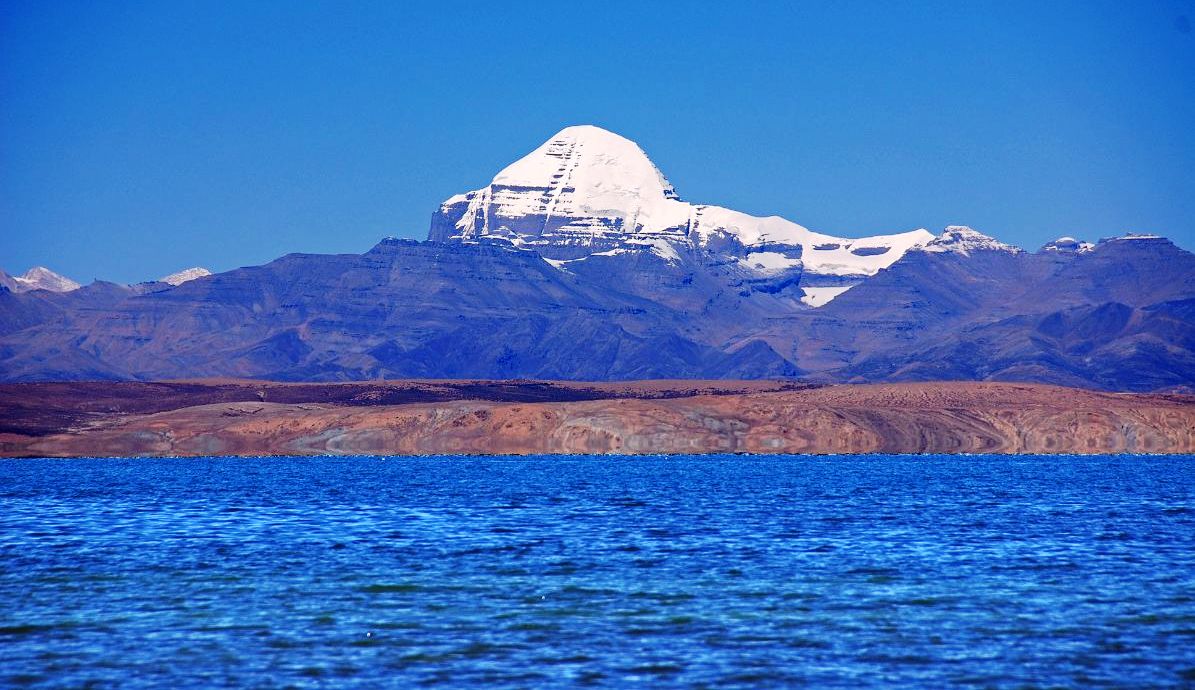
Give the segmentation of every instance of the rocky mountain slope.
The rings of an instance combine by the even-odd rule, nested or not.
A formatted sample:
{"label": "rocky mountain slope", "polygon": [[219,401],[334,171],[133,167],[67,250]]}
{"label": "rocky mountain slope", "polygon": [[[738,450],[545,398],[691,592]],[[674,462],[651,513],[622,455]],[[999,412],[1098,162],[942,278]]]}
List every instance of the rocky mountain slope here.
{"label": "rocky mountain slope", "polygon": [[795,373],[795,367],[760,343],[731,353],[685,336],[686,326],[678,313],[634,296],[609,291],[556,269],[533,253],[482,245],[451,245],[387,239],[364,255],[289,255],[264,266],[241,269],[189,281],[178,286],[151,283],[144,291],[107,284],[88,286],[71,302],[49,295],[27,296],[0,292],[0,312],[14,322],[0,341],[0,369],[9,379],[164,378],[210,375],[320,380],[471,376],[481,370],[494,377],[588,378],[735,377],[783,376]]}
{"label": "rocky mountain slope", "polygon": [[596,127],[570,127],[503,171],[487,187],[448,199],[433,215],[428,242],[386,239],[364,254],[290,254],[267,264],[206,276],[197,271],[131,287],[101,282],[65,292],[19,289],[0,283],[0,380],[154,379],[217,376],[322,381],[435,377],[618,380],[649,378],[797,378],[819,382],[978,380],[1034,381],[1117,390],[1186,390],[1195,384],[1195,256],[1161,237],[1129,235],[1093,243],[1063,237],[1031,253],[962,226],[857,239],[820,235],[781,218],[762,218],[683,201],[637,145]]}

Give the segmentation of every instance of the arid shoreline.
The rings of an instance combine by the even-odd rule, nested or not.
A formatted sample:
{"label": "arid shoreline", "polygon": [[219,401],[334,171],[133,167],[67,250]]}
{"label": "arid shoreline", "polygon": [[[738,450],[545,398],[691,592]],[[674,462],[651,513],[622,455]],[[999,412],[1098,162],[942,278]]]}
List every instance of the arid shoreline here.
{"label": "arid shoreline", "polygon": [[11,457],[386,454],[777,453],[1195,453],[1195,396],[1109,393],[1031,384],[968,382],[816,386],[780,381],[654,381],[599,383],[519,381],[409,381],[374,383],[283,383],[225,380],[147,383],[127,382],[0,384],[0,455]]}

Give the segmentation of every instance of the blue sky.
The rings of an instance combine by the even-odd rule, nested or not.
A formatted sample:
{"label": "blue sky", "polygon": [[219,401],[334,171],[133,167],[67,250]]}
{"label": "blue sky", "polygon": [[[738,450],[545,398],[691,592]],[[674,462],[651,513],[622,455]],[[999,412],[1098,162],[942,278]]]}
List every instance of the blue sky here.
{"label": "blue sky", "polygon": [[362,252],[386,235],[424,237],[430,215],[444,197],[484,185],[495,172],[568,124],[595,123],[638,141],[687,200],[782,216],[820,231],[850,236],[963,223],[1031,249],[1064,233],[1092,239],[1128,231],[1159,232],[1195,250],[1195,0],[1146,2],[710,3],[191,2],[97,3],[8,0],[0,5],[0,267],[14,273],[41,263],[80,280],[140,281],[196,264],[220,270],[267,261],[288,252]]}

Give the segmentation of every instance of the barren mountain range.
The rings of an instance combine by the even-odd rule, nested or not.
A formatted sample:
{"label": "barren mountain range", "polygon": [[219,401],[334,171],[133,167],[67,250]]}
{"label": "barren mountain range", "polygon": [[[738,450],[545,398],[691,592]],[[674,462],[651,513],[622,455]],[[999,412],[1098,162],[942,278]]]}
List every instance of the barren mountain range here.
{"label": "barren mountain range", "polygon": [[1089,243],[1063,237],[1031,253],[958,225],[936,234],[919,229],[860,239],[831,237],[792,223],[684,201],[636,144],[597,127],[569,127],[499,174],[485,188],[448,198],[433,215],[426,241],[387,239],[363,254],[290,254],[267,264],[207,275],[201,269],[132,287],[99,281],[80,288],[57,280],[38,286],[0,275],[0,381],[247,377],[285,381],[329,381],[416,378],[529,378],[569,380],[798,378],[811,382],[878,382],[944,380],[1039,382],[1120,391],[1189,390],[1195,383],[1195,256],[1157,235],[1130,235]]}

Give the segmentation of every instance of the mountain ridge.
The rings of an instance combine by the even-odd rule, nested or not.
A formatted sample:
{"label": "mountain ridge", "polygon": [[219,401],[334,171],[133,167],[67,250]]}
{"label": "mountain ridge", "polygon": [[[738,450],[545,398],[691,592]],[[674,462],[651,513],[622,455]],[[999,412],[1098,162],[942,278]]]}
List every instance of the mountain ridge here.
{"label": "mountain ridge", "polygon": [[568,128],[496,175],[488,187],[449,198],[432,216],[427,241],[387,238],[362,254],[289,254],[265,264],[190,279],[123,286],[100,281],[66,292],[0,290],[0,380],[168,379],[219,376],[318,381],[418,378],[526,378],[580,380],[796,377],[822,383],[930,380],[1016,380],[1116,390],[1170,390],[1195,386],[1195,256],[1157,235],[1125,235],[1090,243],[1064,236],[1031,253],[964,226],[855,239],[824,236],[778,217],[761,218],[686,202],[636,144],[596,127]]}

